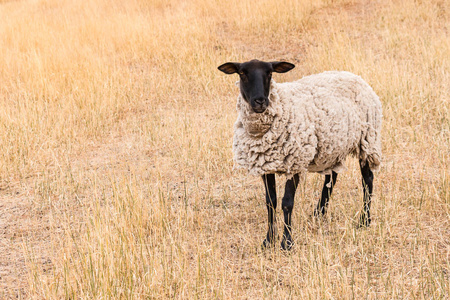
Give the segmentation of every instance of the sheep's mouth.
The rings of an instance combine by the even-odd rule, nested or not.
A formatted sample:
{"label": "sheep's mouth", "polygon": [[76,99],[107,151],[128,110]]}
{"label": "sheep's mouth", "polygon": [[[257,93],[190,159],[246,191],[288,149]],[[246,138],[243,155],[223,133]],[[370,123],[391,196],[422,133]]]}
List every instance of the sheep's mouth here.
{"label": "sheep's mouth", "polygon": [[262,106],[258,107],[252,107],[252,108],[254,112],[259,114],[265,112],[267,108],[268,107]]}

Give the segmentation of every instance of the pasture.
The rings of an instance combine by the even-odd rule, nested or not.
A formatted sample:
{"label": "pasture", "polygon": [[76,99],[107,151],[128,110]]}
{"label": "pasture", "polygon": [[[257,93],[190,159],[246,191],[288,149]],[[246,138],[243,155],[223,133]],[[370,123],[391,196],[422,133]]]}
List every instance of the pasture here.
{"label": "pasture", "polygon": [[[0,2],[0,298],[29,299],[448,299],[450,295],[450,1],[440,0],[316,0],[249,1],[117,0],[21,0]],[[228,61],[244,61],[252,59],[291,61],[297,67],[287,74],[273,74],[277,82],[289,81],[327,70],[346,70],[362,76],[379,95],[383,105],[383,161],[380,172],[375,174],[371,227],[359,230],[356,225],[362,205],[361,177],[356,159],[347,159],[348,170],[338,177],[326,218],[317,220],[312,215],[324,181],[321,175],[309,174],[296,193],[293,215],[294,247],[289,254],[277,247],[264,252],[259,248],[267,228],[267,217],[262,180],[233,169],[232,147],[233,125],[236,118],[237,76],[225,76],[216,67]],[[282,211],[277,209],[278,235],[282,227]],[[284,180],[278,176],[278,194],[281,198]]]}

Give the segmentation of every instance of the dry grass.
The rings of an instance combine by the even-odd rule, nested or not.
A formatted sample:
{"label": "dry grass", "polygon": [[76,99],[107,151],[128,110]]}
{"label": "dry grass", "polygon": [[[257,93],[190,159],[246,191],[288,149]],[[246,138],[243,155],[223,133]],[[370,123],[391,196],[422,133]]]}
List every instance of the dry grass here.
{"label": "dry grass", "polygon": [[[0,14],[0,212],[0,297],[45,299],[164,298],[189,299],[231,298],[246,299],[397,299],[447,299],[450,294],[450,130],[449,92],[450,74],[449,2],[444,0],[420,1],[359,0],[261,1],[176,1],[39,0],[35,1],[0,1]],[[219,73],[215,67],[226,61],[240,61],[252,58],[283,59],[296,63],[297,68],[276,80],[290,80],[325,70],[347,70],[362,75],[380,96],[384,107],[383,139],[384,165],[376,177],[373,208],[374,222],[370,229],[358,230],[355,225],[362,203],[359,172],[355,161],[349,159],[349,170],[339,178],[327,219],[319,222],[310,217],[324,179],[311,173],[298,191],[294,212],[295,249],[287,255],[277,248],[263,253],[258,250],[267,226],[262,181],[232,170],[231,142],[237,90],[233,78]],[[283,181],[278,180],[280,195]]]}

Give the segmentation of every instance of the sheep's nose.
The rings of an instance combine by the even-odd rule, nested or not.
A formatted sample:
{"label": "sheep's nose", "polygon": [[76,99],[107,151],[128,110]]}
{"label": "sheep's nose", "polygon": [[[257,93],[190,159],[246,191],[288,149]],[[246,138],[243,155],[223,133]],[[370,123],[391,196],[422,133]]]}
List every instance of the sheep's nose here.
{"label": "sheep's nose", "polygon": [[258,97],[260,98],[255,98],[254,101],[256,104],[262,105],[265,101],[266,100],[262,97]]}

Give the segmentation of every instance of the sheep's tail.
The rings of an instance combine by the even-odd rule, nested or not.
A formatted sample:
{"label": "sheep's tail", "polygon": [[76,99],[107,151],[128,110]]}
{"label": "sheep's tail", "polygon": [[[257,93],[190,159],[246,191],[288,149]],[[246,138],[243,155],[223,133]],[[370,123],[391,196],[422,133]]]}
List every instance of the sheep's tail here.
{"label": "sheep's tail", "polygon": [[374,171],[378,171],[382,160],[381,141],[381,127],[382,111],[381,104],[377,96],[374,104],[367,113],[367,119],[365,125],[365,131],[363,128],[360,144],[359,158],[361,163],[362,168],[368,163],[371,170]]}

